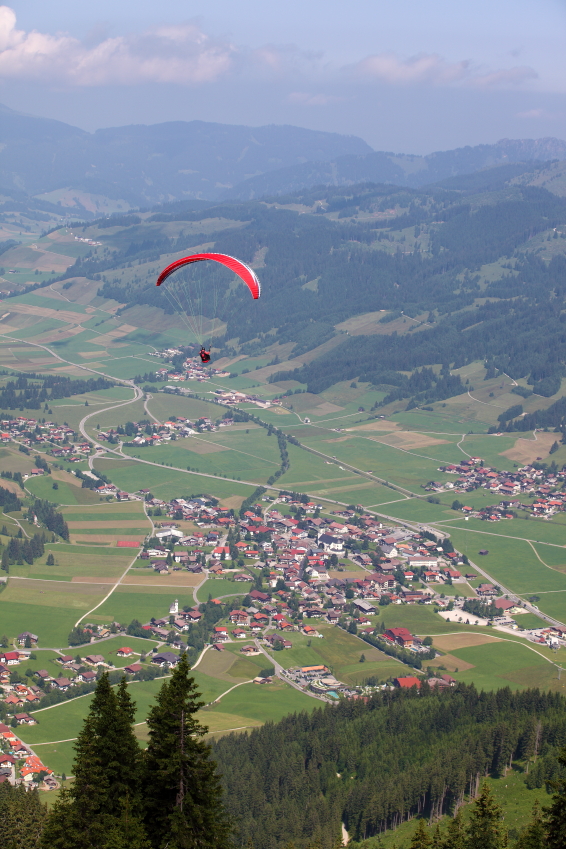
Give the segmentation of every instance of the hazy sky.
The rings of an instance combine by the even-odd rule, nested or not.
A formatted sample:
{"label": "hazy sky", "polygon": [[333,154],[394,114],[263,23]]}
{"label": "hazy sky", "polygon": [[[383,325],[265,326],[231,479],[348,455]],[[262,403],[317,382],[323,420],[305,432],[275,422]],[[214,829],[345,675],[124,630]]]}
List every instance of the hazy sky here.
{"label": "hazy sky", "polygon": [[0,101],[12,108],[58,119],[88,129],[125,124],[194,119],[254,125],[282,123],[359,135],[376,149],[419,153],[510,138],[566,137],[566,0],[314,0],[167,0],[161,3],[151,0],[21,0],[0,7]]}

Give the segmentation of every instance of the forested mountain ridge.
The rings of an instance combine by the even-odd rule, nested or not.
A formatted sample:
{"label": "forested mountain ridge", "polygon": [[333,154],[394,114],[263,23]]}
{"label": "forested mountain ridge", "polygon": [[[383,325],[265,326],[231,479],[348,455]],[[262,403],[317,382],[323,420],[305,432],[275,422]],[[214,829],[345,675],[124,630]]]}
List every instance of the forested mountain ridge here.
{"label": "forested mountain ridge", "polygon": [[182,121],[101,129],[91,133],[58,121],[25,115],[0,105],[1,128],[0,133],[0,186],[22,190],[32,195],[68,188],[124,200],[135,206],[172,198],[216,198],[226,187],[268,170],[302,163],[307,160],[325,160],[346,154],[362,154],[371,152],[371,147],[358,137],[288,126],[251,127],[195,121]]}
{"label": "forested mountain ridge", "polygon": [[[100,281],[100,294],[127,305],[120,313],[127,319],[130,306],[144,304],[171,316],[171,306],[154,285],[158,260],[203,248],[229,253],[257,266],[263,284],[262,298],[251,307],[245,289],[225,287],[217,312],[227,322],[225,335],[214,340],[219,355],[256,354],[288,348],[272,380],[295,379],[316,393],[341,380],[357,379],[388,388],[387,402],[407,398],[412,405],[450,397],[465,391],[460,378],[452,372],[472,361],[484,361],[489,373],[504,372],[516,380],[525,377],[538,395],[551,398],[558,393],[565,366],[566,200],[536,186],[516,185],[507,165],[468,179],[425,191],[366,184],[347,190],[327,186],[270,201],[215,205],[196,212],[177,202],[137,215],[105,219],[83,229],[105,244],[104,253],[80,260],[66,272],[65,278],[86,276]],[[340,324],[351,317],[384,310],[368,335],[349,336]],[[335,348],[301,365],[301,357],[331,339]]]}
{"label": "forested mountain ridge", "polygon": [[0,184],[9,194],[15,190],[81,209],[89,194],[93,209],[105,210],[104,200],[121,201],[122,207],[151,205],[160,201],[185,198],[216,200],[225,197],[244,199],[299,190],[322,183],[346,185],[372,181],[418,188],[457,175],[467,174],[502,164],[566,160],[566,142],[554,138],[509,140],[446,151],[437,151],[425,156],[374,150],[359,137],[286,125],[253,127],[197,121],[177,121],[158,124],[104,128],[90,133],[62,122],[21,113],[0,105]]}
{"label": "forested mountain ridge", "polygon": [[338,839],[342,822],[355,842],[372,836],[417,814],[435,819],[444,813],[457,811],[468,796],[474,797],[485,775],[504,776],[514,760],[537,761],[525,779],[531,786],[543,788],[547,780],[561,776],[558,753],[566,738],[564,698],[533,690],[513,693],[508,689],[478,694],[474,687],[461,686],[445,692],[423,690],[384,692],[365,702],[345,701],[308,714],[298,714],[242,735],[228,735],[213,745],[213,754],[223,778],[227,811],[238,824],[238,843],[277,848],[292,841],[299,847],[316,842],[329,847]]}
{"label": "forested mountain ridge", "polygon": [[308,162],[298,165],[288,166],[249,178],[233,188],[225,190],[222,196],[226,199],[248,200],[271,194],[276,195],[300,191],[319,184],[329,184],[337,186],[349,186],[362,182],[383,182],[417,188],[432,184],[452,177],[469,174],[504,164],[533,163],[550,160],[566,160],[566,142],[558,139],[547,138],[535,140],[516,140],[504,139],[492,145],[469,146],[448,151],[439,151],[423,156],[376,151],[363,154],[347,154],[325,162]]}

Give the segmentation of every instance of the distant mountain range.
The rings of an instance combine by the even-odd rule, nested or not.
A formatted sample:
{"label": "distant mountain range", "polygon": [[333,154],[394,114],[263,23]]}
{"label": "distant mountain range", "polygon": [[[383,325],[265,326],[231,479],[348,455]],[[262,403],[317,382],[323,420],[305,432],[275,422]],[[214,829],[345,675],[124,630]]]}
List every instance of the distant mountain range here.
{"label": "distant mountain range", "polygon": [[362,182],[383,183],[418,188],[455,177],[502,165],[537,161],[566,160],[566,142],[555,138],[546,138],[535,140],[516,140],[504,139],[492,145],[468,146],[448,151],[435,152],[425,156],[379,152],[373,152],[360,155],[344,155],[325,162],[311,162],[279,169],[248,179],[233,189],[225,191],[223,197],[227,199],[249,200],[265,196],[292,193],[317,185],[354,185]]}
{"label": "distant mountain range", "polygon": [[224,199],[243,200],[298,191],[318,184],[349,185],[365,182],[386,183],[415,188],[502,164],[566,159],[566,142],[551,138],[536,140],[503,140],[493,145],[480,145],[421,156],[373,151],[360,137],[315,131],[292,126],[251,127],[191,121],[109,128],[90,133],[58,121],[26,115],[0,105],[0,191],[13,197],[15,192],[53,202],[103,212],[104,204],[96,198],[125,202],[126,207],[150,206],[162,202],[193,199],[212,201]]}
{"label": "distant mountain range", "polygon": [[216,200],[222,191],[247,179],[271,170],[299,165],[307,161],[324,161],[345,155],[360,155],[371,153],[371,147],[358,137],[317,131],[291,126],[250,127],[191,121],[101,129],[92,134],[58,121],[28,116],[0,105],[0,187],[10,191],[16,189],[33,196],[47,194],[66,188],[101,196],[124,199],[132,206],[152,205],[164,201],[194,198]]}

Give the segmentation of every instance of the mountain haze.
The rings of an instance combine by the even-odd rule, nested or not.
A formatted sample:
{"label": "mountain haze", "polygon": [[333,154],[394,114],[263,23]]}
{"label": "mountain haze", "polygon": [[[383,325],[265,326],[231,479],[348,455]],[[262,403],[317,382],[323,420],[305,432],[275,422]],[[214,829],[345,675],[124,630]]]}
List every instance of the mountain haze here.
{"label": "mountain haze", "polygon": [[151,205],[158,202],[187,198],[216,199],[220,192],[246,179],[274,169],[298,165],[310,160],[324,161],[343,155],[360,155],[372,152],[371,148],[360,138],[287,126],[248,127],[191,121],[101,129],[91,134],[61,122],[24,115],[2,106],[0,110],[1,127],[0,132],[0,186],[22,190],[33,196],[67,188],[113,198],[121,198],[134,206]]}
{"label": "mountain haze", "polygon": [[558,139],[547,138],[535,140],[516,140],[504,139],[492,145],[469,146],[449,151],[434,152],[426,156],[380,152],[373,152],[361,155],[345,155],[326,162],[310,162],[277,170],[248,179],[233,190],[227,190],[224,194],[225,198],[245,200],[271,195],[287,194],[317,185],[347,186],[363,182],[387,183],[414,188],[418,188],[457,176],[473,173],[483,169],[508,164],[566,159],[566,142]]}

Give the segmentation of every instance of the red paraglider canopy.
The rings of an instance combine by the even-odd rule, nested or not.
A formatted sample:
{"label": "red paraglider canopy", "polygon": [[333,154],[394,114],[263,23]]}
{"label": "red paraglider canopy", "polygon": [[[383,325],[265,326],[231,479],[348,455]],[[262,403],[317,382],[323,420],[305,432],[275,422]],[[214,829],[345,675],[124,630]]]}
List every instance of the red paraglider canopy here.
{"label": "red paraglider canopy", "polygon": [[156,285],[159,286],[173,273],[186,265],[201,261],[210,260],[220,263],[236,273],[248,287],[254,299],[259,299],[261,289],[259,280],[254,272],[249,266],[237,259],[228,255],[216,253],[203,253],[188,256],[180,259],[172,263],[163,270],[159,276]]}

